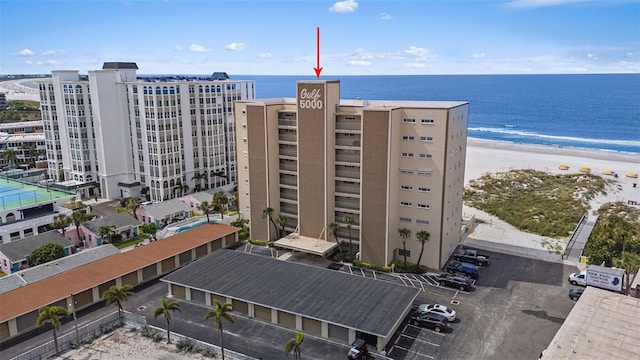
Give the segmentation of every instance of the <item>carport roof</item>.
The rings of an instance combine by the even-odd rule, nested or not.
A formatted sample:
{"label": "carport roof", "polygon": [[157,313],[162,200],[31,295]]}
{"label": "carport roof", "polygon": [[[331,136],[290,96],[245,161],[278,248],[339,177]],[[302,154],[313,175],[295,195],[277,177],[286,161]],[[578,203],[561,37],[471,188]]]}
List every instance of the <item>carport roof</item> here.
{"label": "carport roof", "polygon": [[128,251],[113,255],[24,286],[4,293],[0,294],[0,323],[32,311],[36,310],[42,306],[52,304],[73,294],[78,293],[112,280],[136,270],[140,269],[199,246],[237,232],[238,228],[223,224],[205,224],[189,231],[172,236]]}
{"label": "carport roof", "polygon": [[[296,314],[353,329],[378,336],[388,337],[411,305],[419,293],[417,289],[380,280],[369,279],[323,268],[279,260],[232,250],[219,250],[162,278],[161,281],[201,290],[243,301]],[[213,276],[202,276],[207,273]]]}

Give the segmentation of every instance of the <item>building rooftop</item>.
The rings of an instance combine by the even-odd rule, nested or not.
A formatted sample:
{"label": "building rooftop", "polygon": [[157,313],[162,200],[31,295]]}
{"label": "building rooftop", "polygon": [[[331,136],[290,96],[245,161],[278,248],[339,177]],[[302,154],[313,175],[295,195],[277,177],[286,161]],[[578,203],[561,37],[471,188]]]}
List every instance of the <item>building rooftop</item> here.
{"label": "building rooftop", "polygon": [[[215,252],[164,277],[160,280],[210,292],[216,294],[269,307],[384,337],[390,336],[392,331],[412,304],[419,293],[418,289],[389,282],[360,277],[336,271],[303,264],[289,262],[242,252],[223,249]],[[215,276],[203,276],[203,274],[215,274]]]}
{"label": "building rooftop", "polygon": [[125,212],[122,212],[117,214],[96,219],[82,223],[82,225],[95,234],[100,234],[100,228],[104,226],[114,226],[116,230],[121,228],[131,226],[131,227],[139,225],[139,221],[138,221],[131,215]]}
{"label": "building rooftop", "polygon": [[22,270],[2,278],[0,278],[0,294],[17,288],[64,272],[75,268],[98,260],[112,255],[119,254],[121,251],[111,244],[107,244],[97,247],[83,250],[80,252],[40,265]]}
{"label": "building rooftop", "polygon": [[38,247],[51,242],[58,243],[65,247],[67,247],[71,245],[69,241],[61,233],[56,230],[52,230],[47,232],[22,239],[0,244],[0,251],[12,261],[15,262],[24,260],[32,251]]}
{"label": "building rooftop", "polygon": [[[354,111],[349,111],[349,108],[361,108],[369,110],[383,110],[387,111],[402,108],[417,108],[440,109],[449,109],[469,104],[467,101],[430,101],[408,100],[372,100],[350,99],[340,99],[338,113],[343,112],[353,115]],[[271,105],[288,104],[295,105],[297,100],[294,98],[264,98],[266,99],[244,100],[239,100],[235,102],[260,105]]]}
{"label": "building rooftop", "polygon": [[[71,294],[75,294],[142,268],[156,263],[161,260],[178,255],[187,249],[191,249],[207,242],[238,232],[238,228],[223,224],[206,224],[188,231],[118,254],[104,258],[50,277],[43,281],[38,281],[4,293],[0,294],[0,323],[32,311],[44,305],[52,304],[66,298]],[[9,307],[3,304],[11,304]]]}
{"label": "building rooftop", "polygon": [[192,210],[190,206],[181,200],[179,199],[171,199],[165,201],[148,205],[142,206],[145,211],[156,219],[162,219],[170,215],[175,214],[181,212],[187,212]]}
{"label": "building rooftop", "polygon": [[592,287],[587,287],[558,331],[545,351],[542,359],[640,359],[640,305],[640,299]]}
{"label": "building rooftop", "polygon": [[102,69],[104,70],[109,69],[116,69],[120,70],[124,69],[129,70],[138,70],[138,65],[134,62],[104,62],[103,65]]}

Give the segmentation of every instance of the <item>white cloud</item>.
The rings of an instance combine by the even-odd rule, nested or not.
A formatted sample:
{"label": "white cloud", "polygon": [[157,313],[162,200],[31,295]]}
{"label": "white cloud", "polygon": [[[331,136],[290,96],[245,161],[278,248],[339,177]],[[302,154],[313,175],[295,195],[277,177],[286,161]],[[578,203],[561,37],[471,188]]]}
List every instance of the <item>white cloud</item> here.
{"label": "white cloud", "polygon": [[405,55],[420,57],[418,56],[423,56],[427,51],[426,49],[414,46],[410,46],[410,47],[403,51]]}
{"label": "white cloud", "polygon": [[260,58],[270,58],[274,55],[271,54],[273,53],[267,52],[263,53],[259,53],[258,56]]}
{"label": "white cloud", "polygon": [[201,45],[193,44],[192,44],[188,46],[188,50],[192,52],[204,53],[205,52],[211,51],[211,49],[209,49]]}
{"label": "white cloud", "polygon": [[505,7],[510,8],[524,8],[522,9],[530,8],[551,7],[556,6],[560,6],[568,4],[576,3],[594,1],[592,0],[514,0],[504,4]]}
{"label": "white cloud", "polygon": [[49,60],[45,61],[39,61],[35,63],[38,65],[58,65],[62,64],[58,61],[54,60]]}
{"label": "white cloud", "polygon": [[24,62],[26,63],[25,64],[31,65],[34,63],[32,61],[28,60]]}
{"label": "white cloud", "polygon": [[25,57],[34,55],[34,52],[31,50],[27,48],[24,49],[20,51],[15,55],[20,56],[21,56]]}
{"label": "white cloud", "polygon": [[587,56],[588,59],[593,60],[598,60],[598,59],[597,55],[590,53],[588,53]]}
{"label": "white cloud", "polygon": [[484,53],[475,53],[471,55],[472,58],[477,59],[483,59],[487,57],[488,56]]}
{"label": "white cloud", "polygon": [[358,5],[358,3],[354,0],[346,0],[342,1],[339,1],[333,4],[329,9],[330,12],[341,13],[348,13],[353,12],[357,9]]}
{"label": "white cloud", "polygon": [[226,50],[239,51],[244,50],[246,49],[246,45],[243,43],[238,43],[235,42],[228,44],[224,47]]}
{"label": "white cloud", "polygon": [[392,16],[388,13],[384,12],[380,14],[379,17],[382,20],[388,20],[392,19]]}
{"label": "white cloud", "polygon": [[42,54],[44,56],[51,56],[64,54],[64,50],[45,50],[47,51],[43,51]]}
{"label": "white cloud", "polygon": [[368,66],[372,64],[370,61],[354,60],[352,60],[348,62],[348,65],[353,66]]}
{"label": "white cloud", "polygon": [[426,67],[426,64],[424,63],[407,63],[406,66],[410,68],[422,68]]}
{"label": "white cloud", "polygon": [[184,49],[181,45],[177,45],[175,48],[176,51],[183,51]]}

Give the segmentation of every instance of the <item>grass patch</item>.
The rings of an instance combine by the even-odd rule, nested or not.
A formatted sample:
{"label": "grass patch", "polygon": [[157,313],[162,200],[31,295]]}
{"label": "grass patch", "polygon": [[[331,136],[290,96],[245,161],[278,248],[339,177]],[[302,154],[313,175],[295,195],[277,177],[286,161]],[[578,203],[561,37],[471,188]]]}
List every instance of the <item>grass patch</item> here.
{"label": "grass patch", "polygon": [[580,219],[589,208],[588,201],[600,193],[604,193],[606,185],[614,180],[606,180],[599,176],[591,174],[553,174],[532,170],[514,170],[512,171],[485,175],[481,178],[470,181],[469,185],[464,191],[464,200],[467,205],[480,209],[501,219],[521,230],[540,235],[555,238],[562,238],[570,235]]}
{"label": "grass patch", "polygon": [[131,239],[121,242],[116,245],[115,246],[119,249],[121,249],[138,244],[139,243],[143,242],[143,239],[137,237],[132,239]]}
{"label": "grass patch", "polygon": [[5,277],[3,276],[7,276],[7,274],[3,272],[0,272],[0,278]]}

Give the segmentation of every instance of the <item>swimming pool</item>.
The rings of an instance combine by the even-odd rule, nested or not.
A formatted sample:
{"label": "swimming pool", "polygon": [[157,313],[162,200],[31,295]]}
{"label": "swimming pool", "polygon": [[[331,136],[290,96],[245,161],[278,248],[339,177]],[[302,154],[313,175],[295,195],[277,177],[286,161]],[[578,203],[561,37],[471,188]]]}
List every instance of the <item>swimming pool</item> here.
{"label": "swimming pool", "polygon": [[207,223],[207,221],[205,220],[199,220],[199,221],[181,226],[179,228],[178,226],[174,233],[174,234],[178,234],[192,229],[200,226]]}

